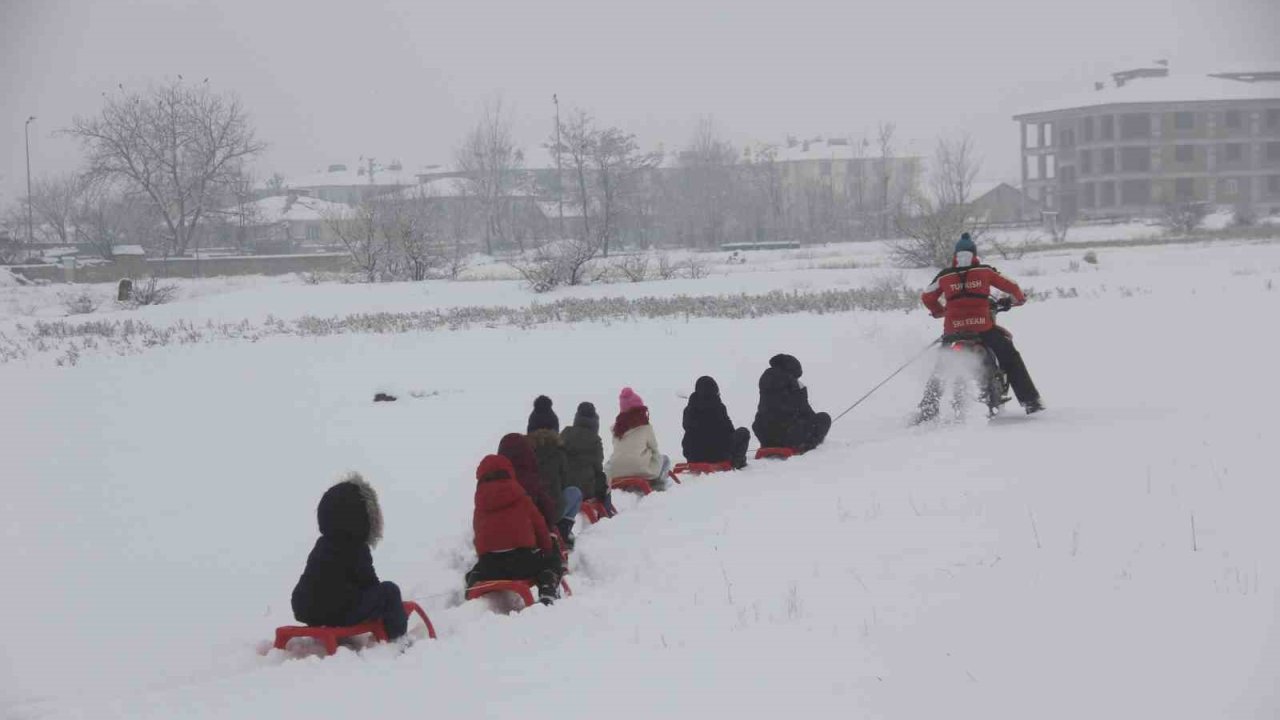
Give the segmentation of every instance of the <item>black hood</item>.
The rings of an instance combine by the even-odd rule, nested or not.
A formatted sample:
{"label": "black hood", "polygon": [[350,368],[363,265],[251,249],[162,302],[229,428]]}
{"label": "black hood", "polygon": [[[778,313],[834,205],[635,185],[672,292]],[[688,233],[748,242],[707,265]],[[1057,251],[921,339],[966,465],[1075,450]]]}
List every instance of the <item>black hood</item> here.
{"label": "black hood", "polygon": [[382,537],[383,527],[382,515],[375,490],[357,473],[352,472],[328,489],[322,497],[317,508],[317,519],[321,534],[329,538],[360,542],[374,547]]}
{"label": "black hood", "polygon": [[689,404],[692,406],[704,406],[717,405],[721,403],[719,387],[715,380],[709,376],[702,376],[696,381],[694,393],[689,396]]}
{"label": "black hood", "polygon": [[800,361],[792,355],[786,354],[779,354],[770,359],[770,366],[788,373],[797,378],[801,377],[803,373],[802,367]]}

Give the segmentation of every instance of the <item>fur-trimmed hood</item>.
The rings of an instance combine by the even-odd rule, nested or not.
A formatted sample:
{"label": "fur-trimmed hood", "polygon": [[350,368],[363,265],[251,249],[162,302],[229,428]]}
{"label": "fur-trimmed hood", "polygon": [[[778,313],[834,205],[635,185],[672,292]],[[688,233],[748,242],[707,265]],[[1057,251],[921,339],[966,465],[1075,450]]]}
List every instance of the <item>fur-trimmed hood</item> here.
{"label": "fur-trimmed hood", "polygon": [[563,446],[563,442],[558,431],[547,428],[532,431],[527,437],[535,452],[539,449],[548,446]]}
{"label": "fur-trimmed hood", "polygon": [[358,541],[366,544],[371,548],[376,546],[383,536],[383,517],[376,491],[358,472],[348,472],[325,492],[317,507],[317,519],[321,535],[332,538]]}

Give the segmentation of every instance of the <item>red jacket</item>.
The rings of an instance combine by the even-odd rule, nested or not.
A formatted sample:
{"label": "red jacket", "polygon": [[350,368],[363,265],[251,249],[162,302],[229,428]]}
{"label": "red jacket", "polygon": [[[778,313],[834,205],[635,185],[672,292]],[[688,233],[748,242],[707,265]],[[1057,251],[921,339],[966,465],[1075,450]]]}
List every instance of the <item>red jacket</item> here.
{"label": "red jacket", "polygon": [[552,552],[551,538],[542,515],[517,481],[510,461],[500,455],[485,456],[478,468],[473,520],[474,542],[477,554],[524,548],[537,548],[548,553]]}
{"label": "red jacket", "polygon": [[[975,256],[973,264],[949,268],[939,272],[920,299],[934,317],[944,317],[944,333],[977,333],[992,329],[995,325],[989,305],[990,289],[994,287],[1012,296],[1016,305],[1025,303],[1025,295],[1018,285],[1002,275],[992,267],[981,264]],[[939,300],[945,298],[945,304]]]}

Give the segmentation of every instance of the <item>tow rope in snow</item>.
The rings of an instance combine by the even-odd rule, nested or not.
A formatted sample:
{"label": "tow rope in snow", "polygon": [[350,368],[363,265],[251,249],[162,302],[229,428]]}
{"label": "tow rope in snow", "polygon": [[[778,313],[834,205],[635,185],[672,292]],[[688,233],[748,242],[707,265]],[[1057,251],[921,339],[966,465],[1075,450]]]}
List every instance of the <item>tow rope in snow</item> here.
{"label": "tow rope in snow", "polygon": [[940,338],[932,341],[923,349],[896,370],[886,378],[863,395],[848,408],[838,415],[832,421],[833,425],[855,408],[908,367],[913,364],[922,357],[935,345],[939,342]]}

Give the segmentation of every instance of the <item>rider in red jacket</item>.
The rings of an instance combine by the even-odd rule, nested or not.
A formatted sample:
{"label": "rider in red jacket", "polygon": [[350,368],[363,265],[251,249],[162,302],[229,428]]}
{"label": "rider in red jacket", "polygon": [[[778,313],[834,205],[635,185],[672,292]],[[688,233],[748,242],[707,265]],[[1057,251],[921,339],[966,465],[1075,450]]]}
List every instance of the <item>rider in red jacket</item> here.
{"label": "rider in red jacket", "polygon": [[944,318],[944,336],[959,334],[976,334],[984,344],[993,351],[1000,366],[1006,372],[1015,395],[1028,414],[1044,410],[1043,403],[1009,332],[995,324],[989,303],[991,289],[995,288],[1011,296],[1015,305],[1023,305],[1027,299],[1019,286],[993,268],[980,262],[971,236],[966,232],[956,244],[952,267],[942,270],[922,295],[921,300],[935,318]]}

